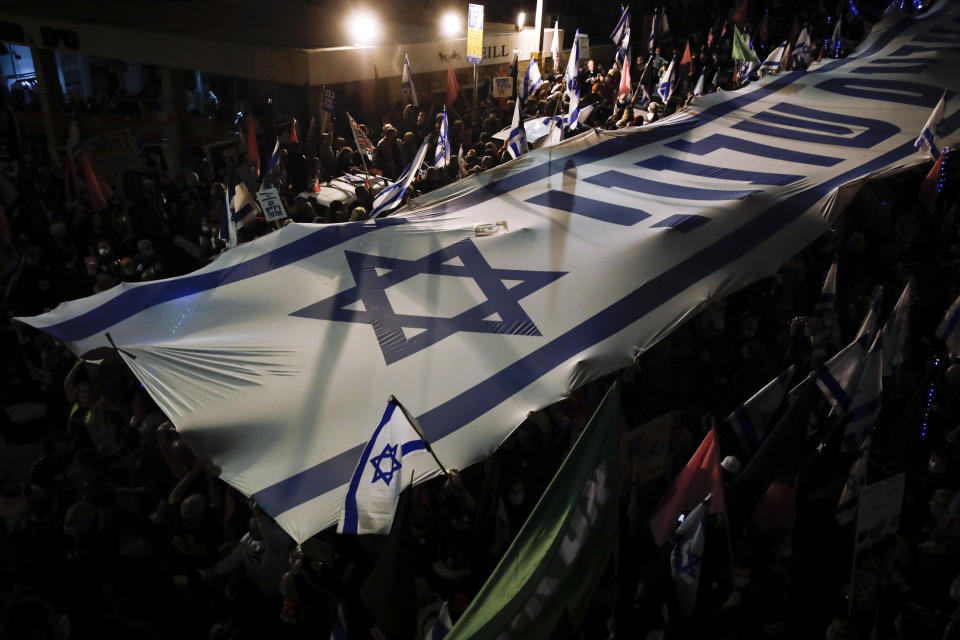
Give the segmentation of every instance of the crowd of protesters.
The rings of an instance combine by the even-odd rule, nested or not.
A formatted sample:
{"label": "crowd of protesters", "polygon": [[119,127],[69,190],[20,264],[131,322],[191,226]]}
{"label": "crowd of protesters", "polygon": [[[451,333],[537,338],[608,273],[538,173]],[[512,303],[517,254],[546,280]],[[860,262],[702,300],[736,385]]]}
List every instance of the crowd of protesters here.
{"label": "crowd of protesters", "polygon": [[[64,197],[63,171],[25,161],[11,183],[17,194],[5,211],[11,233],[0,241],[0,281],[4,289],[0,384],[2,446],[14,456],[37,452],[26,474],[0,470],[0,632],[2,638],[293,638],[326,637],[341,623],[352,637],[421,637],[445,601],[456,621],[520,528],[614,376],[589,384],[564,401],[533,414],[486,463],[416,487],[398,528],[402,557],[389,581],[379,581],[378,564],[394,551],[382,539],[350,538],[324,531],[298,547],[256,504],[219,480],[216,465],[195,455],[116,355],[91,363],[72,355],[60,341],[10,321],[116,285],[188,273],[224,250],[220,236],[226,176],[145,174],[138,189],[94,212],[80,198]],[[960,486],[960,365],[947,359],[931,336],[944,311],[960,291],[960,231],[956,179],[948,179],[934,207],[923,208],[916,197],[925,168],[866,184],[830,232],[769,277],[706,309],[622,370],[624,423],[632,429],[671,409],[680,415],[671,434],[670,469],[676,474],[713,424],[718,428],[730,509],[710,520],[696,612],[688,621],[674,614],[667,548],[656,548],[646,523],[669,483],[670,474],[622,490],[620,543],[581,626],[555,630],[555,637],[876,638],[952,638],[960,636],[960,527],[954,499]],[[723,418],[790,363],[807,372],[820,365],[854,336],[878,286],[884,285],[883,318],[909,278],[915,287],[906,360],[885,384],[868,476],[871,482],[905,471],[906,492],[898,535],[886,544],[869,599],[851,606],[852,528],[836,521],[836,507],[852,458],[837,454],[827,435],[835,424],[825,399],[813,408],[798,483],[794,522],[758,529],[750,501],[737,491],[737,472],[747,459]],[[320,182],[362,167],[347,130],[286,147],[276,179],[293,221],[330,223],[365,217],[374,196],[358,186],[356,206],[323,208],[296,196]],[[476,110],[462,97],[449,110],[452,149],[463,147],[466,173],[480,172],[508,159],[494,134],[509,123],[514,105],[485,99]],[[437,135],[437,109],[398,105],[385,115],[373,166],[392,179],[403,170],[424,138]],[[664,108],[640,109],[616,99],[617,74],[583,61],[584,102],[597,104],[591,125],[614,127],[651,121],[688,103],[686,88]],[[700,65],[718,65],[720,88],[733,89],[733,65],[698,32],[690,40],[698,56],[685,77],[696,80]],[[841,264],[834,327],[812,312],[825,272],[835,254]],[[553,115],[564,110],[557,77],[523,107],[529,115]],[[443,169],[431,169],[414,186],[419,194],[457,179],[463,171],[457,161]],[[243,233],[266,234],[274,227],[256,220]],[[638,59],[632,74],[645,83],[646,60]]]}

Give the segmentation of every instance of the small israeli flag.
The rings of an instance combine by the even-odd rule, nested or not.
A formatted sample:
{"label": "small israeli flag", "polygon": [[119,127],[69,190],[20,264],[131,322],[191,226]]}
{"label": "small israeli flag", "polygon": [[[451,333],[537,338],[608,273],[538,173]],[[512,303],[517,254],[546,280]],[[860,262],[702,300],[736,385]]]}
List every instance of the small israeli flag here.
{"label": "small israeli flag", "polygon": [[704,90],[705,78],[705,68],[702,70],[697,82],[693,90],[693,94],[695,97],[699,97],[703,95]]}
{"label": "small israeli flag", "polygon": [[404,194],[415,179],[428,151],[428,139],[425,139],[412,161],[410,166],[405,169],[396,182],[383,189],[374,200],[372,209],[369,218],[374,219],[397,208],[401,204]]}
{"label": "small israeli flag", "polygon": [[812,43],[808,28],[804,26],[799,35],[793,49],[793,63],[795,68],[804,68],[809,65],[811,54],[811,49]]}
{"label": "small israeli flag", "polygon": [[737,437],[745,452],[752,454],[760,445],[764,438],[766,428],[770,418],[779,408],[786,397],[795,369],[795,364],[791,366],[766,385],[743,404],[738,407],[728,416],[727,421]]}
{"label": "small israeli flag", "polygon": [[925,124],[914,145],[918,150],[926,146],[931,156],[935,159],[939,158],[943,145],[943,141],[940,134],[945,112],[945,92],[941,97]]}
{"label": "small israeli flag", "polygon": [[449,127],[446,107],[444,107],[441,125],[433,162],[432,166],[436,168],[441,168],[445,167],[449,164],[451,152],[449,137]]}
{"label": "small israeli flag", "polygon": [[[392,396],[379,423],[364,449],[350,482],[336,531],[342,534],[386,534],[390,532],[396,508],[402,491],[411,481],[411,455],[426,451],[426,443]],[[429,463],[423,460],[421,468]]]}
{"label": "small israeli flag", "polygon": [[671,61],[660,80],[657,91],[665,104],[667,103],[672,95],[674,88],[674,83],[673,79],[675,64],[675,55],[671,60]]}
{"label": "small israeli flag", "polygon": [[671,576],[673,580],[679,612],[683,618],[689,618],[695,609],[700,573],[704,552],[705,532],[704,519],[707,514],[709,496],[688,514],[672,536],[675,545],[670,556]]}
{"label": "small israeli flag", "polygon": [[610,37],[614,44],[619,46],[628,32],[630,27],[630,11],[629,6],[623,8],[621,16],[615,28]]}
{"label": "small israeli flag", "polygon": [[763,62],[760,67],[761,72],[775,72],[780,71],[785,53],[788,45],[786,41],[784,41],[774,49]]}
{"label": "small israeli flag", "polygon": [[651,29],[649,37],[648,48],[648,54],[652,56],[654,52],[655,48],[656,33],[659,14],[659,9],[655,8],[653,18],[651,24]]}
{"label": "small israeli flag", "polygon": [[528,152],[528,147],[524,124],[521,118],[520,111],[520,101],[515,101],[515,110],[509,135],[506,146],[509,154],[512,158],[516,158]]}
{"label": "small israeli flag", "polygon": [[405,54],[404,59],[404,63],[402,75],[401,90],[408,104],[418,106],[417,96],[413,80],[413,74],[411,69],[409,60],[407,55]]}
{"label": "small israeli flag", "polygon": [[535,58],[531,57],[523,79],[519,94],[520,100],[525,101],[534,94],[543,81],[541,75],[540,71]]}
{"label": "small israeli flag", "polygon": [[569,102],[567,122],[571,131],[576,129],[579,123],[579,114],[580,90],[578,81],[579,69],[579,30],[577,30],[574,39],[565,75],[566,94],[569,98]]}
{"label": "small israeli flag", "polygon": [[278,165],[281,153],[279,143],[279,138],[277,138],[274,148],[262,173],[262,179],[261,188],[270,188],[273,184],[272,170]]}
{"label": "small israeli flag", "polygon": [[429,631],[425,637],[425,640],[443,640],[449,633],[453,625],[449,610],[448,602],[444,601],[442,605],[437,618]]}
{"label": "small israeli flag", "polygon": [[858,450],[860,445],[865,438],[871,434],[882,407],[882,346],[879,341],[875,341],[868,354],[847,419],[847,424],[841,442],[841,452],[853,452]]}
{"label": "small israeli flag", "polygon": [[816,375],[816,383],[836,412],[842,415],[850,410],[858,383],[865,364],[867,349],[869,342],[868,336],[864,336],[850,344],[821,366]]}

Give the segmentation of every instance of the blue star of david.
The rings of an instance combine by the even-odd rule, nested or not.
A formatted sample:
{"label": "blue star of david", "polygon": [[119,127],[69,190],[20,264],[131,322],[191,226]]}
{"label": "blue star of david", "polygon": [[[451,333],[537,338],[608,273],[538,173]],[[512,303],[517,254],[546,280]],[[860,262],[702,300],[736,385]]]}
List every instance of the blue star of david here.
{"label": "blue star of david", "polygon": [[[356,286],[294,312],[293,316],[334,321],[370,324],[373,328],[385,360],[388,365],[433,345],[457,332],[466,332],[508,335],[541,336],[541,332],[520,305],[518,301],[564,276],[566,272],[492,268],[471,240],[465,239],[415,260],[401,259],[344,251]],[[387,289],[419,274],[462,277],[472,279],[486,296],[486,300],[452,317],[402,314],[395,313],[386,294]],[[424,330],[408,339],[404,334],[403,328]],[[345,309],[359,301],[363,303],[364,310]],[[503,280],[518,281],[508,288]],[[462,264],[448,264],[458,258]],[[380,275],[377,269],[390,270]],[[489,318],[499,313],[499,320]]]}
{"label": "blue star of david", "polygon": [[[382,479],[385,484],[389,486],[393,476],[402,466],[396,455],[399,446],[385,445],[381,454],[370,459],[370,463],[374,468],[374,475],[371,484],[374,484],[378,480]],[[380,464],[385,461],[389,464],[389,468],[385,469]]]}
{"label": "blue star of david", "polygon": [[[686,554],[677,554],[673,557],[673,567],[675,572],[678,576],[684,573],[688,574],[692,578],[696,578],[696,570],[701,558],[697,555],[691,552],[687,552]],[[684,562],[684,555],[686,556],[686,562]]]}

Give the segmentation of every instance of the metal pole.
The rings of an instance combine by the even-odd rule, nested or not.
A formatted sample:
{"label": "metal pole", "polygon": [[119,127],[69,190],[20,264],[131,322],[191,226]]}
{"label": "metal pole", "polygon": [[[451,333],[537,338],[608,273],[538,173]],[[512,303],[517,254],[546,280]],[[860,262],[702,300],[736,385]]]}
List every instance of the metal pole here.
{"label": "metal pole", "polygon": [[433,450],[429,442],[424,434],[418,421],[395,396],[391,395],[389,401],[395,403],[413,427],[423,441],[426,449],[432,456],[441,470],[445,475],[449,475],[449,472],[439,459]]}
{"label": "metal pole", "polygon": [[473,67],[474,69],[474,108],[476,111],[478,104],[478,64],[474,63]]}

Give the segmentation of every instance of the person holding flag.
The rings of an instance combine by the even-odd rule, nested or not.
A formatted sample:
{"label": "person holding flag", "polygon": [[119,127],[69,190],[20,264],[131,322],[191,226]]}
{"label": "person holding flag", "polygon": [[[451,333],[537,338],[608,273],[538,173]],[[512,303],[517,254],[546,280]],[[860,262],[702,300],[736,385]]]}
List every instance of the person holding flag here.
{"label": "person holding flag", "polygon": [[438,135],[436,147],[432,164],[433,168],[444,168],[449,164],[451,152],[450,147],[448,118],[446,107],[444,107]]}
{"label": "person holding flag", "polygon": [[[428,452],[433,453],[415,422],[395,397],[391,396],[379,424],[365,446],[349,484],[337,526],[337,534],[374,534],[387,535],[390,531],[401,492],[412,483],[412,479],[417,470],[422,471],[433,465],[425,460],[421,453]],[[446,472],[434,455],[435,463]]]}
{"label": "person holding flag", "polygon": [[735,24],[731,58],[735,61],[741,61],[741,65],[739,73],[740,84],[747,82],[752,72],[760,66],[759,58],[750,46],[747,38],[740,32],[739,28]]}
{"label": "person holding flag", "polygon": [[568,127],[570,131],[575,130],[580,122],[578,121],[579,115],[580,89],[578,80],[579,72],[579,30],[577,30],[574,39],[564,79],[566,88],[566,95],[569,99],[569,104],[567,118]]}
{"label": "person holding flag", "polygon": [[796,69],[804,69],[810,64],[812,41],[809,32],[808,27],[804,26],[801,30],[795,43],[793,48],[792,57],[793,67]]}
{"label": "person holding flag", "polygon": [[760,68],[761,73],[766,72],[771,72],[775,73],[781,70],[785,55],[788,45],[787,41],[784,41],[772,50],[766,59],[761,63]]}

